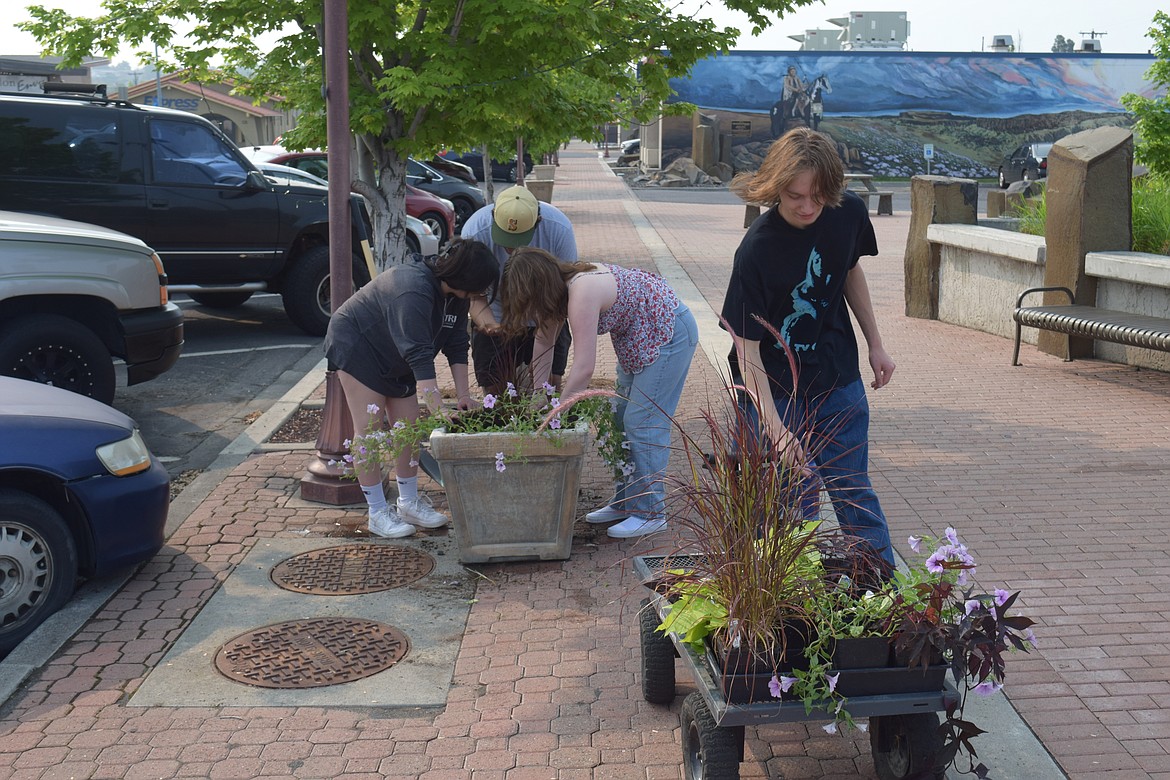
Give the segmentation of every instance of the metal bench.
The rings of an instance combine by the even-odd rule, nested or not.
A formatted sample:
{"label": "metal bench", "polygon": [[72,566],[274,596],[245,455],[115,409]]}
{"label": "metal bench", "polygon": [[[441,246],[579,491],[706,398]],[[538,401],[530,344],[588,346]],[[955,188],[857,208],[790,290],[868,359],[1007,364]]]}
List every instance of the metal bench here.
{"label": "metal bench", "polygon": [[[1170,352],[1170,320],[1156,317],[1103,309],[1092,306],[1075,304],[1073,292],[1065,287],[1038,287],[1026,289],[1019,295],[1013,315],[1016,326],[1012,366],[1018,365],[1022,327],[1030,327],[1074,336],[1106,341],[1143,348]],[[1064,292],[1070,300],[1068,304],[1023,307],[1023,300],[1027,295],[1042,292]]]}

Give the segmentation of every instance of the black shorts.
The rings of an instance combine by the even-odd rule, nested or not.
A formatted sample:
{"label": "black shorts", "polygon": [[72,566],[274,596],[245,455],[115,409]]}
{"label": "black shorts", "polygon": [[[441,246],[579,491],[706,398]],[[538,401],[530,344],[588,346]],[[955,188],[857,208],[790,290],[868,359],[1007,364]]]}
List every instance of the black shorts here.
{"label": "black shorts", "polygon": [[[477,383],[482,387],[490,387],[505,384],[513,379],[517,367],[524,364],[531,365],[535,328],[530,328],[526,336],[510,339],[489,335],[477,330],[473,333],[471,342],[473,367]],[[566,370],[571,337],[567,324],[561,330],[554,344],[551,376],[562,376]]]}

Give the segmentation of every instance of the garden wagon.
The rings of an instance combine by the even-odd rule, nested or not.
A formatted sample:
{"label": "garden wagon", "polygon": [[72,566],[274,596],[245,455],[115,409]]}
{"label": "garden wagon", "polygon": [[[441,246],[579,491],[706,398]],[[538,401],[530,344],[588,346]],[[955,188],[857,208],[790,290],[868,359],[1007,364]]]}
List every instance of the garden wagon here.
{"label": "garden wagon", "polygon": [[[744,755],[745,726],[833,719],[822,710],[806,714],[803,702],[774,700],[737,704],[727,703],[711,665],[676,635],[656,632],[669,609],[669,601],[656,592],[642,602],[639,618],[643,699],[654,704],[669,704],[675,697],[676,657],[681,658],[698,688],[685,697],[680,712],[685,780],[737,780]],[[869,718],[871,753],[880,780],[904,780],[931,769],[941,742],[938,712],[945,709],[949,701],[957,700],[958,692],[948,681],[939,691],[851,696],[848,700],[848,711],[856,718]],[[633,567],[644,582],[651,582],[662,570],[666,556],[636,556]],[[671,568],[686,567],[686,555],[669,557]],[[933,770],[938,779],[944,776],[943,768]]]}

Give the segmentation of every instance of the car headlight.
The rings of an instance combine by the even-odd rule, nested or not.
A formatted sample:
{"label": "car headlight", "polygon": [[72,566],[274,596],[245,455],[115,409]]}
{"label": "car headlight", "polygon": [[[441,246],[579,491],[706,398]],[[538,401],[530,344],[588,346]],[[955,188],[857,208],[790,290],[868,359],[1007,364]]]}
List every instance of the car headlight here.
{"label": "car headlight", "polygon": [[121,477],[135,474],[149,469],[151,464],[150,453],[141,437],[139,432],[136,428],[130,437],[113,443],[96,448],[96,454],[106,468],[112,475]]}

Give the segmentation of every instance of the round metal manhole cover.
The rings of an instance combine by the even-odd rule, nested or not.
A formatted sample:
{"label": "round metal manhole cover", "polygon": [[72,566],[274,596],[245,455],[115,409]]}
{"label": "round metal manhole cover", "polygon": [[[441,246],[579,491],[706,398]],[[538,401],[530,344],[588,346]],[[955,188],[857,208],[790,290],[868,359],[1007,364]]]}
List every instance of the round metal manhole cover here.
{"label": "round metal manhole cover", "polygon": [[399,630],[391,626],[371,621],[346,618],[315,618],[282,622],[244,633],[225,643],[215,657],[215,666],[220,673],[234,681],[263,688],[296,689],[328,686],[365,678],[385,670],[405,657],[410,648],[409,639]]}
{"label": "round metal manhole cover", "polygon": [[428,554],[412,547],[382,544],[354,544],[322,548],[288,558],[274,567],[270,578],[282,589],[314,595],[352,595],[378,592],[408,585],[430,574],[435,566],[435,559]]}

